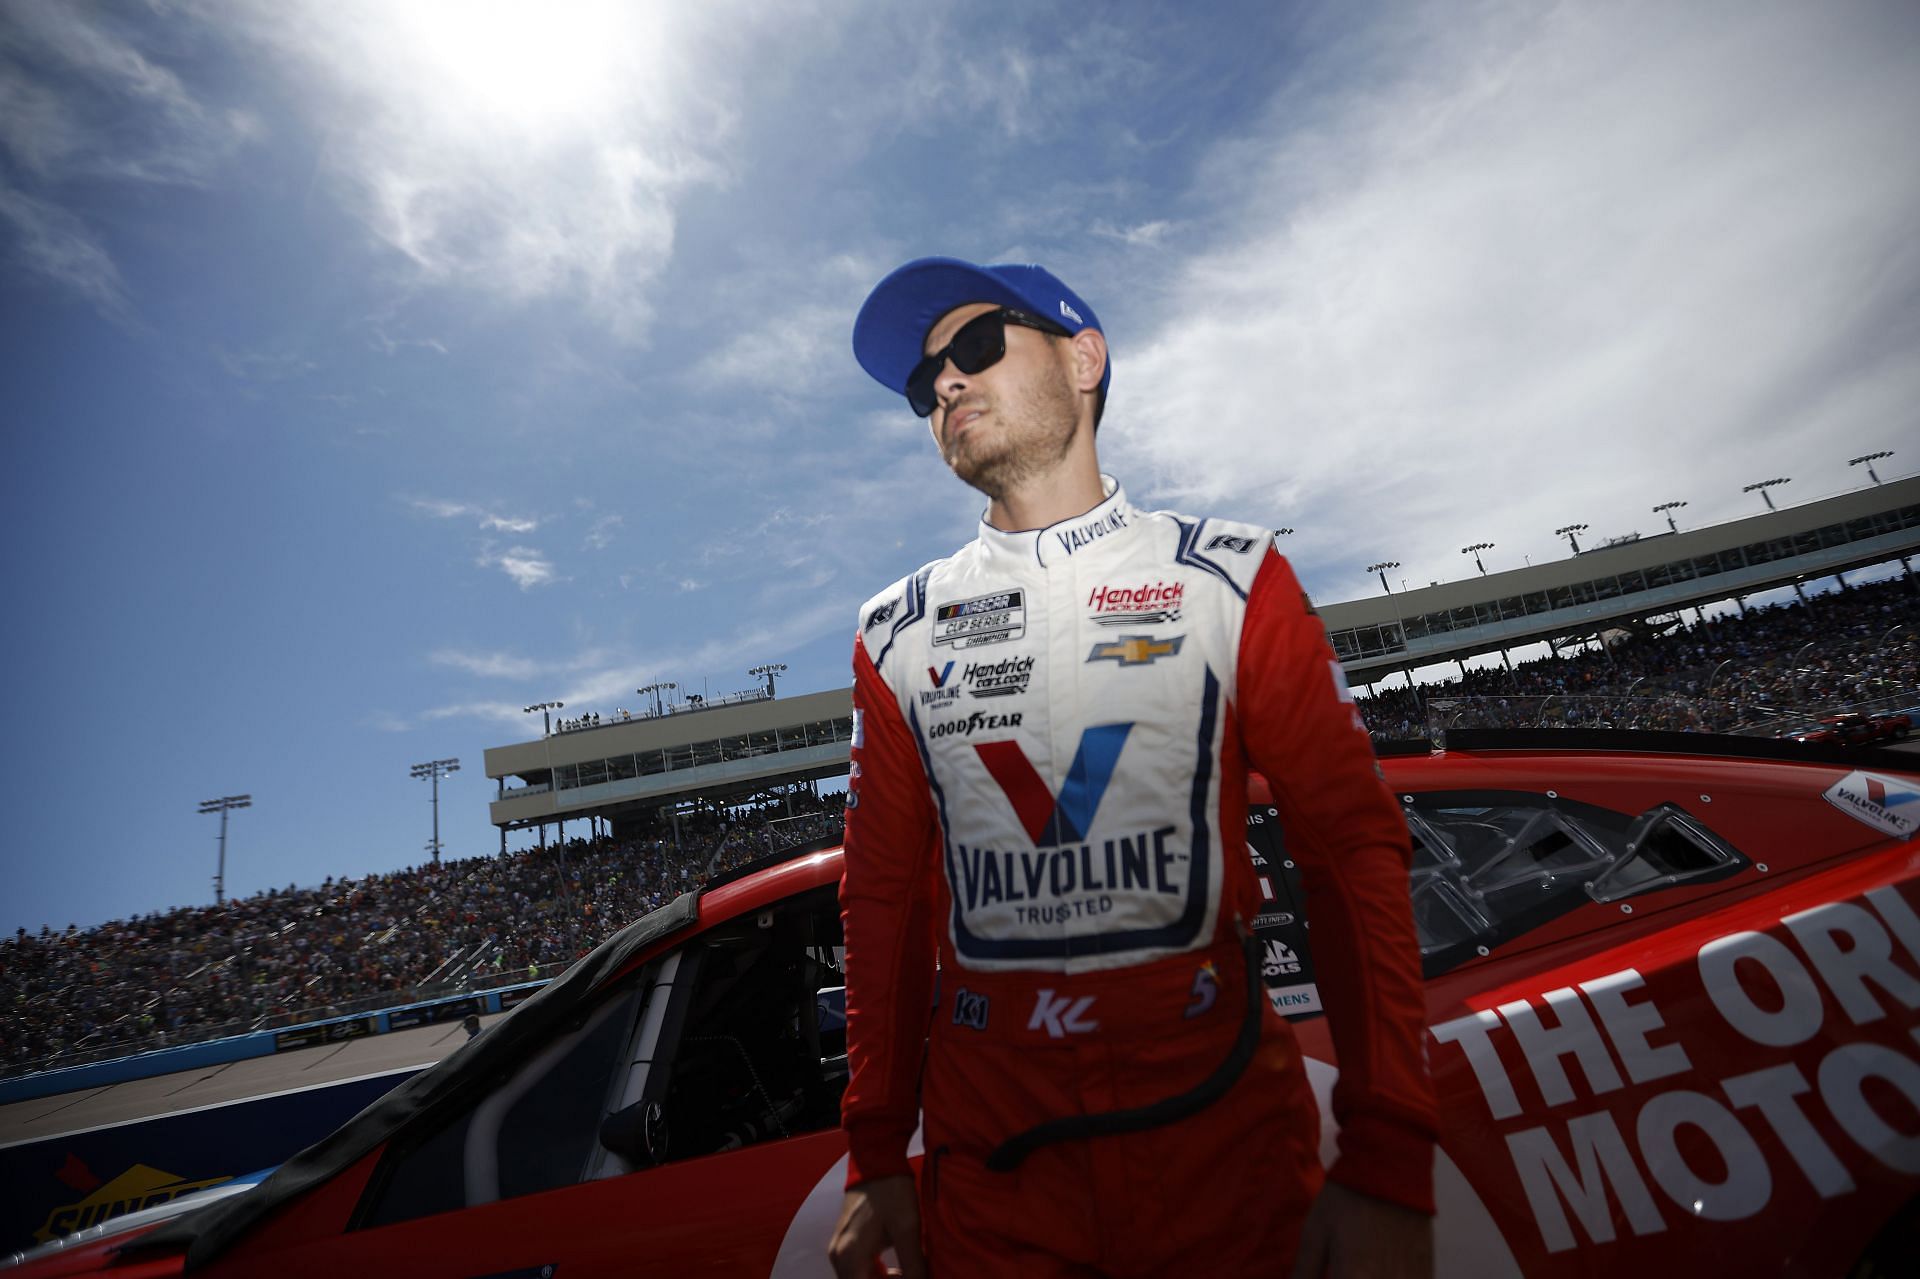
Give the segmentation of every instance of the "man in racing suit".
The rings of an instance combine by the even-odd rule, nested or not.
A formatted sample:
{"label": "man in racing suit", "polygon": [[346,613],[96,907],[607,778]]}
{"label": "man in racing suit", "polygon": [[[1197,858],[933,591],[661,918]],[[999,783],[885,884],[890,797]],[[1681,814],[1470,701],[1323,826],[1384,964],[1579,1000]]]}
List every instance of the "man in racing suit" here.
{"label": "man in racing suit", "polygon": [[[1434,1102],[1424,1063],[1422,981],[1408,895],[1409,839],[1318,619],[1264,528],[1137,509],[1099,468],[1092,442],[1110,378],[1105,341],[1091,307],[1042,268],[920,259],[877,286],[855,324],[854,351],[866,370],[926,414],[945,461],[991,500],[975,541],[879,593],[862,609],[855,648],[854,733],[842,896],[847,948],[849,1189],[830,1254],[841,1276],[868,1275],[880,1249],[893,1246],[907,1275],[1039,1275],[1278,1274],[1299,1254],[1300,1273],[1419,1274],[1429,1269]],[[1340,1060],[1332,1099],[1341,1145],[1323,1191],[1318,1114],[1291,1027],[1268,1004],[1247,938],[1261,898],[1244,837],[1248,766],[1264,774],[1307,889],[1318,980]],[[920,1112],[925,1158],[917,1194],[907,1160]]]}

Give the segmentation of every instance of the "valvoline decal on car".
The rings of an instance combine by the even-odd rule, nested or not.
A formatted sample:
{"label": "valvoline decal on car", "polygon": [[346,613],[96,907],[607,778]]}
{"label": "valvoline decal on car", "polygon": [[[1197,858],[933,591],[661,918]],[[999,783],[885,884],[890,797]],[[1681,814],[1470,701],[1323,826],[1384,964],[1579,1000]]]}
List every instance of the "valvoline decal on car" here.
{"label": "valvoline decal on car", "polygon": [[1840,810],[1885,833],[1900,838],[1911,838],[1920,826],[1920,787],[1899,778],[1856,770],[1835,783],[1824,792],[1824,798]]}

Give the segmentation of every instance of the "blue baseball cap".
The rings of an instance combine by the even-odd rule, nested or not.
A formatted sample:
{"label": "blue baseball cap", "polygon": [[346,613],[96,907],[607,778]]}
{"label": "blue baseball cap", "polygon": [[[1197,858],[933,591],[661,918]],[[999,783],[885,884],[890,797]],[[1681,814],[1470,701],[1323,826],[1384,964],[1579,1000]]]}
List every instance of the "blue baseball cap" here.
{"label": "blue baseball cap", "polygon": [[[1104,332],[1092,307],[1045,268],[1029,264],[978,265],[949,257],[925,257],[908,263],[889,274],[874,288],[858,312],[853,331],[853,349],[860,366],[885,387],[904,396],[908,378],[923,356],[925,336],[941,317],[958,306],[983,302],[1012,307],[1058,323],[1071,334],[1090,328]],[[1111,381],[1111,353],[1099,387],[1103,399]]]}

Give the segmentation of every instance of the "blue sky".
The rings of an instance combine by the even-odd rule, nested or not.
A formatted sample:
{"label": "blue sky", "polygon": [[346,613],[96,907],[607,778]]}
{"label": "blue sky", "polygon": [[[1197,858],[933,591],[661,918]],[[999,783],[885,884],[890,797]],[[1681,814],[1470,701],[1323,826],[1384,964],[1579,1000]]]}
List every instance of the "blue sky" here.
{"label": "blue sky", "polygon": [[217,820],[194,812],[200,799],[251,792],[229,835],[230,893],[417,863],[430,832],[426,789],[408,765],[458,755],[466,768],[442,786],[442,835],[451,856],[493,851],[482,750],[526,735],[532,700],[609,713],[654,679],[731,692],[757,662],[786,662],[789,692],[843,684],[853,612],[868,593],[967,539],[981,503],[943,471],[917,419],[858,371],[847,345],[853,311],[884,271],[921,253],[1046,262],[1100,308],[1116,361],[1103,455],[1137,500],[1297,527],[1289,549],[1317,598],[1366,594],[1365,564],[1391,556],[1417,581],[1460,576],[1463,543],[1492,540],[1489,569],[1564,553],[1551,529],[1579,519],[1603,536],[1659,526],[1650,504],[1684,497],[1688,524],[1757,510],[1741,484],[1785,474],[1798,501],[1859,483],[1847,456],[1896,448],[1882,475],[1909,474],[1917,458],[1920,178],[1910,147],[1920,108],[1920,11],[1910,4],[1312,5],[383,3],[11,0],[0,12],[0,392],[7,427],[13,823],[0,841],[0,927],[83,924],[210,898]]}

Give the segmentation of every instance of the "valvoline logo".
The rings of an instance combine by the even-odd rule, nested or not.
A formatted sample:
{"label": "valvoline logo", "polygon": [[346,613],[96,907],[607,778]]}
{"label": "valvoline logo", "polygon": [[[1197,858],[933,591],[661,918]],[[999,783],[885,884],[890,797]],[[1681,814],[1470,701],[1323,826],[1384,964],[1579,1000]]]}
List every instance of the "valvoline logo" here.
{"label": "valvoline logo", "polygon": [[1911,781],[1856,770],[1832,785],[1823,795],[1827,801],[1862,822],[1889,835],[1901,838],[1912,837],[1920,826],[1920,790]]}
{"label": "valvoline logo", "polygon": [[975,744],[974,750],[1007,797],[1027,834],[1041,848],[1079,843],[1086,838],[1133,723],[1128,722],[1089,726],[1083,730],[1069,773],[1057,795],[1047,784],[1017,742],[1004,741]]}

